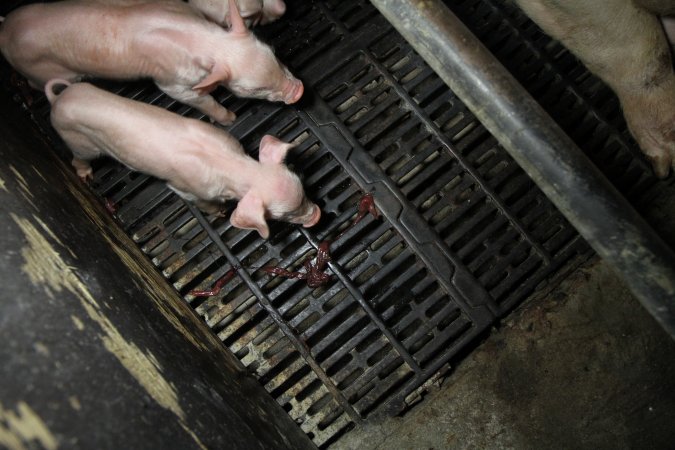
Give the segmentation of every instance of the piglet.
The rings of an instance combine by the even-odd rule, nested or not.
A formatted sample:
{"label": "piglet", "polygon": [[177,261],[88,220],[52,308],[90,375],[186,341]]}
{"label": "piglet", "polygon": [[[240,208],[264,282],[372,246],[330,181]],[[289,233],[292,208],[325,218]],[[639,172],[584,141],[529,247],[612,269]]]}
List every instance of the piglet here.
{"label": "piglet", "polygon": [[271,48],[258,40],[246,27],[233,0],[229,0],[232,26],[229,32],[209,21],[193,8],[181,1],[114,2],[71,0],[52,3],[31,4],[11,12],[0,26],[0,51],[12,66],[27,78],[32,87],[41,90],[49,79],[56,78],[76,81],[87,75],[122,80],[152,78],[160,89],[173,98],[197,109],[225,126],[233,122],[235,115],[214,100],[210,93],[221,84],[239,96],[291,103],[297,102],[303,94],[303,85],[275,57]]}
{"label": "piglet", "polygon": [[85,180],[94,178],[89,161],[103,155],[110,156],[131,168],[167,181],[169,187],[182,197],[209,212],[217,211],[227,199],[239,199],[238,204],[230,219],[233,226],[246,229],[255,229],[265,240],[270,235],[266,219],[281,220],[309,227],[317,223],[322,215],[319,207],[306,198],[299,178],[283,164],[287,152],[293,146],[268,135],[260,141],[259,162],[247,155],[238,141],[223,130],[198,120],[186,118],[157,107],[118,96],[85,83],[70,84],[67,80],[53,79],[46,84],[45,92],[52,107],[50,118],[52,125],[72,151],[74,156],[72,163],[80,177]]}
{"label": "piglet", "polygon": [[[237,0],[240,14],[247,26],[254,26],[260,24],[266,24],[274,21],[280,18],[286,12],[286,6],[283,0]],[[228,0],[188,0],[188,3],[203,13],[208,18],[218,24],[228,27],[231,25],[229,14],[230,5]]]}

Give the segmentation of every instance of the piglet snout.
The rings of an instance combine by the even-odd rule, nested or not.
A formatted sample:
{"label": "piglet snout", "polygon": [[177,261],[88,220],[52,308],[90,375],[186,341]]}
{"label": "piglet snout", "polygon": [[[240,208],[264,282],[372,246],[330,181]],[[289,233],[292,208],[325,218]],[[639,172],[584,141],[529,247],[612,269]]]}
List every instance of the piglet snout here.
{"label": "piglet snout", "polygon": [[284,96],[284,103],[288,104],[292,104],[298,102],[302,96],[304,92],[304,88],[303,83],[299,80],[296,80],[289,82],[289,87],[287,91]]}
{"label": "piglet snout", "polygon": [[316,205],[313,205],[313,211],[311,216],[303,225],[303,227],[308,228],[313,226],[317,224],[319,221],[321,217],[321,212],[320,208]]}

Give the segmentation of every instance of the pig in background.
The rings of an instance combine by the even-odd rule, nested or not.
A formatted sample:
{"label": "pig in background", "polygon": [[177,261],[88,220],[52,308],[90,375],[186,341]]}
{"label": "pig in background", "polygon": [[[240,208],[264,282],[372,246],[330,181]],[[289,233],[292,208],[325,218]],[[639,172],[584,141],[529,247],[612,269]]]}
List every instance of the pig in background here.
{"label": "pig in background", "polygon": [[563,43],[594,73],[610,86],[618,96],[630,131],[651,162],[657,177],[665,178],[671,169],[675,170],[675,76],[669,43],[664,30],[674,32],[672,19],[664,17],[675,14],[675,0],[516,0],[520,7],[545,31]]}
{"label": "pig in background", "polygon": [[[133,169],[167,181],[169,187],[182,197],[208,212],[218,212],[226,200],[239,199],[238,205],[229,218],[233,226],[245,229],[255,229],[266,240],[270,234],[266,219],[281,220],[309,227],[317,224],[321,215],[320,208],[306,197],[300,179],[282,163],[287,153],[293,146],[268,135],[260,141],[259,162],[247,155],[239,142],[227,132],[199,120],[186,118],[157,107],[118,96],[85,83],[71,84],[67,81],[55,79],[47,83],[45,93],[52,106],[50,119],[53,127],[73,152],[73,165],[84,180],[93,178],[90,161],[102,155],[110,156]],[[57,94],[56,88],[64,88]]]}
{"label": "pig in background", "polygon": [[41,89],[49,79],[58,78],[77,81],[86,76],[124,80],[151,78],[161,90],[174,99],[193,107],[221,124],[230,125],[236,117],[209,94],[221,84],[238,96],[294,103],[303,95],[304,86],[275,57],[271,48],[258,40],[246,27],[237,11],[234,0],[229,0],[232,26],[229,32],[209,21],[189,5],[180,1],[105,2],[101,1],[71,0],[52,3],[31,4],[12,11],[0,25],[0,50],[9,63],[26,78],[32,88]]}
{"label": "pig in background", "polygon": [[[247,26],[265,25],[278,19],[286,12],[286,6],[283,0],[237,0],[240,14]],[[208,18],[218,24],[228,27],[231,25],[229,14],[229,0],[188,0],[188,3],[203,13]]]}

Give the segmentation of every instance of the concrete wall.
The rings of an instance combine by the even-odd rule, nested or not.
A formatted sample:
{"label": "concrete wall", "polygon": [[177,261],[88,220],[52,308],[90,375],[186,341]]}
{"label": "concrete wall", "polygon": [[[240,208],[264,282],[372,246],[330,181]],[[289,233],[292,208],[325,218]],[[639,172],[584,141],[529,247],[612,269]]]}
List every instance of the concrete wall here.
{"label": "concrete wall", "polygon": [[0,92],[0,446],[12,449],[55,448],[180,448],[314,448],[311,442],[253,378],[244,373],[239,363],[196,317],[89,193],[66,164],[59,161],[22,111]]}

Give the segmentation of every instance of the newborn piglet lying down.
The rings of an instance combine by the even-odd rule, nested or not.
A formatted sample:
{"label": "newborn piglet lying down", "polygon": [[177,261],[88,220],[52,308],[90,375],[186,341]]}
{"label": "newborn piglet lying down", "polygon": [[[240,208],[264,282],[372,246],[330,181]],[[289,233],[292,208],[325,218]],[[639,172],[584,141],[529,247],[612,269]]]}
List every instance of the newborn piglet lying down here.
{"label": "newborn piglet lying down", "polygon": [[283,162],[287,152],[293,146],[268,135],[260,141],[259,162],[247,155],[239,142],[227,132],[199,120],[186,118],[157,107],[117,96],[87,83],[71,83],[57,79],[48,81],[45,90],[52,107],[50,118],[52,125],[74,154],[72,163],[83,180],[94,178],[89,161],[103,155],[108,155],[133,169],[167,181],[169,187],[181,196],[208,212],[218,211],[226,200],[240,200],[230,219],[233,226],[246,229],[256,229],[265,240],[270,235],[266,219],[281,220],[309,227],[317,224],[321,215],[320,209],[306,197],[300,180]]}

